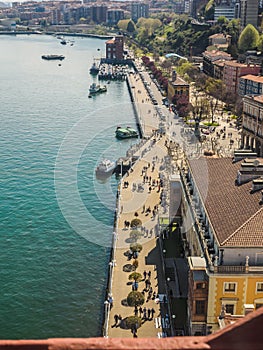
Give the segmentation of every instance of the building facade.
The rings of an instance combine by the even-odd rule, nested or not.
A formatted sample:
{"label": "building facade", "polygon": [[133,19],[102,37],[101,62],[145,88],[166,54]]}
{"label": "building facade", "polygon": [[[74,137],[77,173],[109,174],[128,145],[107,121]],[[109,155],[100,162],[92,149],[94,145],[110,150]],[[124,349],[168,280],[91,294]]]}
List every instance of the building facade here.
{"label": "building facade", "polygon": [[263,93],[263,76],[247,75],[243,76],[242,76],[239,81],[238,92],[239,96],[252,95],[262,95]]}
{"label": "building facade", "polygon": [[[262,197],[263,181],[257,178],[263,175],[263,159],[258,161],[256,170],[254,164],[254,159],[243,167],[241,163],[233,163],[231,158],[203,158],[190,160],[187,167],[181,173],[181,178],[183,190],[182,203],[183,222],[181,228],[182,239],[184,243],[184,250],[189,262],[189,285],[188,306],[190,334],[194,335],[207,334],[218,329],[218,319],[223,307],[229,314],[244,315],[246,304],[253,304],[256,309],[263,305],[263,214]],[[242,185],[235,185],[242,178]]]}
{"label": "building facade", "polygon": [[247,24],[252,24],[253,26],[257,28],[258,24],[258,15],[259,1],[257,0],[241,0],[239,1],[240,9],[240,13],[239,15],[241,23],[241,28],[245,28]]}
{"label": "building facade", "polygon": [[258,96],[245,96],[243,99],[243,111],[242,134],[242,146],[246,148],[254,151],[261,157],[263,157],[263,94]]}
{"label": "building facade", "polygon": [[177,75],[175,71],[172,74],[172,79],[168,81],[168,89],[167,96],[168,100],[170,103],[174,103],[173,101],[180,96],[185,96],[189,103],[189,93],[190,85]]}
{"label": "building facade", "polygon": [[115,60],[123,60],[124,56],[124,40],[123,36],[122,36],[118,35],[120,36],[115,36],[114,38],[107,41],[106,44],[106,59]]}
{"label": "building facade", "polygon": [[236,61],[228,61],[230,62],[225,62],[224,66],[223,75],[223,80],[225,84],[227,92],[236,95],[238,91],[239,80],[242,76],[250,74],[254,75],[258,75],[260,72],[260,67],[259,65],[255,65],[243,64]]}
{"label": "building facade", "polygon": [[148,18],[149,16],[149,5],[148,3],[140,2],[132,2],[131,7],[131,19],[135,22],[137,22],[139,18],[143,17],[144,18]]}
{"label": "building facade", "polygon": [[212,77],[214,77],[214,62],[219,60],[223,60],[228,61],[232,60],[232,59],[231,55],[225,52],[217,50],[212,50],[214,51],[205,51],[203,54],[203,72],[208,75]]}

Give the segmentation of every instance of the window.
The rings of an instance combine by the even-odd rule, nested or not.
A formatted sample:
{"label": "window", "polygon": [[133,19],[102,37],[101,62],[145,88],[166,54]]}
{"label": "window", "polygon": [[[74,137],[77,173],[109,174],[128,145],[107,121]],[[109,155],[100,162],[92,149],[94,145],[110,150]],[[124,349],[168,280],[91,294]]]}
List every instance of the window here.
{"label": "window", "polygon": [[257,309],[261,307],[263,307],[263,304],[257,303],[256,302],[255,308]]}
{"label": "window", "polygon": [[230,282],[225,282],[224,285],[224,292],[236,292],[236,284],[238,283]]}
{"label": "window", "polygon": [[263,282],[257,282],[257,292],[263,292]]}
{"label": "window", "polygon": [[232,304],[227,304],[226,303],[225,308],[226,313],[233,315],[234,313],[234,305]]}
{"label": "window", "polygon": [[206,301],[204,300],[196,300],[195,304],[196,308],[195,312],[197,316],[198,315],[204,315],[205,313],[205,309]]}
{"label": "window", "polygon": [[205,289],[206,286],[205,283],[196,283],[196,289]]}

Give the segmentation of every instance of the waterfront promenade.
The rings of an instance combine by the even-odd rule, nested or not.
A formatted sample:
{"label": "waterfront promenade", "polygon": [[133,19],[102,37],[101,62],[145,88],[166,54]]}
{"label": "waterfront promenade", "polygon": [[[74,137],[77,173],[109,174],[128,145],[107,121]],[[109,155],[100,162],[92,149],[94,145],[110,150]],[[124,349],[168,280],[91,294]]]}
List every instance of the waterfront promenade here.
{"label": "waterfront promenade", "polygon": [[[119,211],[116,224],[116,246],[114,259],[116,263],[110,266],[113,268],[112,287],[113,306],[110,312],[108,334],[109,337],[133,337],[131,331],[115,325],[114,315],[121,315],[123,321],[126,317],[134,315],[134,308],[126,305],[125,301],[132,288],[131,284],[128,279],[130,272],[126,272],[124,267],[132,262],[127,255],[131,241],[130,235],[131,229],[124,226],[126,221],[130,222],[136,217],[142,221],[142,236],[138,239],[138,243],[142,244],[143,249],[139,254],[138,260],[139,264],[136,271],[142,274],[145,270],[147,273],[146,279],[150,279],[151,286],[156,297],[152,297],[142,305],[142,308],[150,309],[154,309],[154,316],[143,321],[142,327],[138,329],[137,337],[157,337],[162,330],[160,326],[157,327],[155,320],[162,316],[161,304],[156,303],[157,294],[165,294],[164,283],[162,283],[160,253],[158,243],[158,214],[153,215],[153,211],[154,207],[163,212],[168,209],[159,205],[162,187],[160,187],[160,175],[164,169],[164,158],[166,154],[165,139],[167,138],[157,135],[146,142],[140,151],[143,155],[136,163],[131,171],[122,180],[119,191]],[[143,291],[145,287],[145,279],[139,282],[138,290]],[[154,181],[159,185],[153,186],[149,184]],[[149,294],[145,291],[145,299],[147,300]],[[147,213],[146,208],[151,208],[151,212]],[[148,182],[144,181],[145,176],[148,176]],[[128,181],[128,187],[124,186]],[[150,278],[147,277],[150,270]]]}

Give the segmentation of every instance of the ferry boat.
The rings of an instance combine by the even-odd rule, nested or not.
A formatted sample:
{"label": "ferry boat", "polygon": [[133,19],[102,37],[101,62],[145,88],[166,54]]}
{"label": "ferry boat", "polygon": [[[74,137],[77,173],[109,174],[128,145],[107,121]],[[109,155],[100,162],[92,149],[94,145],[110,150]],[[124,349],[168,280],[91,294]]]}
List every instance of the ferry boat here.
{"label": "ferry boat", "polygon": [[122,139],[133,138],[137,138],[139,136],[137,131],[134,129],[128,126],[125,128],[123,128],[119,126],[116,129],[115,134],[117,138]]}
{"label": "ferry boat", "polygon": [[103,159],[98,165],[96,168],[96,175],[102,175],[100,176],[106,175],[108,175],[107,176],[112,174],[116,167],[116,163],[115,161],[111,161],[107,159]]}
{"label": "ferry boat", "polygon": [[42,55],[41,58],[47,60],[61,60],[65,59],[65,56],[61,55],[52,54],[48,55]]}
{"label": "ferry boat", "polygon": [[102,85],[104,86],[94,83],[93,82],[90,86],[89,91],[90,94],[93,94],[105,92],[107,91],[107,89],[106,85]]}

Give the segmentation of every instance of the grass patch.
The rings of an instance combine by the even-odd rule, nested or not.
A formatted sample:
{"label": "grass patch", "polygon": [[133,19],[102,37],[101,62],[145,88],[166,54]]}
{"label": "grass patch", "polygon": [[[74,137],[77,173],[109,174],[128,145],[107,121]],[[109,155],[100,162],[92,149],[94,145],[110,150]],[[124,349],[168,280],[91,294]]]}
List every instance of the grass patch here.
{"label": "grass patch", "polygon": [[209,126],[219,126],[219,123],[217,122],[203,122],[204,125]]}

